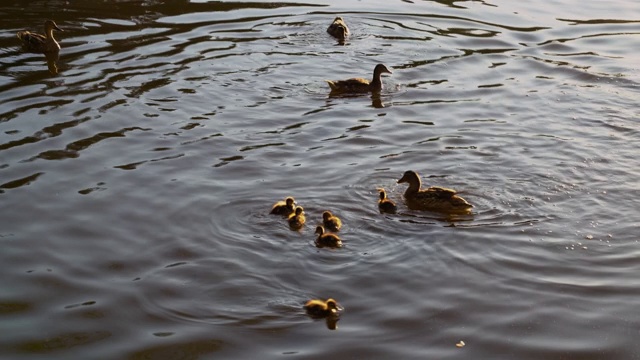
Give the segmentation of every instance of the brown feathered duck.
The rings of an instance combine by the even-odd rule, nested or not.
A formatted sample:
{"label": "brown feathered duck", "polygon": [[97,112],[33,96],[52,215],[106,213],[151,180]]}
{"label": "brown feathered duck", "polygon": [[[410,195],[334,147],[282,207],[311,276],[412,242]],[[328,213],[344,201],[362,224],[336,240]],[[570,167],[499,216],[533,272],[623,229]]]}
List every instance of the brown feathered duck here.
{"label": "brown feathered duck", "polygon": [[44,35],[28,31],[21,31],[17,33],[17,37],[22,41],[24,47],[29,51],[46,53],[51,52],[56,52],[60,50],[60,46],[53,36],[53,30],[62,31],[53,20],[47,20],[44,24]]}
{"label": "brown feathered duck", "polygon": [[378,92],[383,89],[382,88],[381,74],[386,73],[392,74],[390,69],[382,63],[375,66],[373,73],[373,77],[371,81],[361,78],[353,78],[345,80],[326,80],[330,87],[332,93],[355,93]]}
{"label": "brown feathered duck", "polygon": [[403,174],[402,178],[397,181],[399,183],[408,183],[409,186],[404,193],[405,199],[409,208],[420,210],[429,210],[445,212],[468,212],[473,206],[457,194],[456,190],[440,187],[430,187],[425,189],[421,189],[421,181],[419,176],[415,171],[409,170]]}

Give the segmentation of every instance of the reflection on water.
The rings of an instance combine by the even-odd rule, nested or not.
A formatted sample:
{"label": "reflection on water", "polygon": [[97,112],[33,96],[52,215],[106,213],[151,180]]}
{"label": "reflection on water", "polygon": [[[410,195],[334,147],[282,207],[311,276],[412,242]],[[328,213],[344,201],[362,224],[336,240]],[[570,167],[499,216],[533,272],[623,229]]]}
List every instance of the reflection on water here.
{"label": "reflection on water", "polygon": [[[313,358],[412,358],[631,359],[640,350],[630,338],[637,331],[638,281],[635,198],[638,193],[637,126],[637,4],[626,0],[615,4],[558,2],[544,6],[511,2],[445,1],[348,2],[337,4],[249,2],[170,2],[138,1],[50,3],[29,7],[6,5],[0,47],[0,197],[3,203],[0,309],[0,350],[13,359],[144,358],[279,358],[284,354]],[[451,215],[411,209],[401,196],[406,188],[395,183],[407,168],[436,178],[427,182],[459,190],[474,207],[471,214]],[[41,23],[51,17],[66,31],[58,37],[63,50],[56,57],[23,52],[14,33]],[[366,76],[378,62],[394,68],[380,93],[333,95],[324,80]],[[347,308],[339,320],[323,324],[306,316],[301,304],[318,295],[336,297]],[[316,248],[314,231],[328,208],[341,216],[343,248]],[[273,201],[293,195],[306,212],[306,226],[292,232],[285,220],[268,214]],[[344,16],[352,33],[341,46],[325,30],[337,15]],[[398,205],[397,214],[379,213],[379,187]]]}

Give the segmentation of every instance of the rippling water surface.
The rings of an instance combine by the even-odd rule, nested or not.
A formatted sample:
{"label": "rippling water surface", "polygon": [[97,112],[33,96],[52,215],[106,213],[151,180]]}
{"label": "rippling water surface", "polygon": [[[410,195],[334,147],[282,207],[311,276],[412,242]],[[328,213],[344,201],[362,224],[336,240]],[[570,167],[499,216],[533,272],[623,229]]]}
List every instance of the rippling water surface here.
{"label": "rippling water surface", "polygon": [[[603,2],[423,1],[344,1],[333,3],[94,1],[13,3],[4,6],[0,37],[0,247],[0,354],[10,359],[318,359],[640,359],[640,284],[638,127],[640,6],[633,0]],[[457,188],[475,206],[472,215],[456,217],[408,209],[401,200],[405,185],[395,183],[408,168],[420,172],[426,184]],[[380,95],[330,97],[325,79],[369,77],[377,62],[394,68]],[[39,30],[45,18],[53,18],[64,31],[56,34],[63,48],[57,60],[22,51],[15,34],[19,29]],[[343,249],[316,249],[314,228],[327,208],[343,218]],[[307,299],[333,297],[346,307],[334,331],[327,322],[306,317],[301,306]],[[305,209],[308,225],[299,232],[290,230],[283,219],[268,215],[271,204],[292,194]],[[338,14],[351,26],[352,35],[342,46],[324,31]],[[379,186],[400,204],[398,215],[379,214],[376,203]]]}

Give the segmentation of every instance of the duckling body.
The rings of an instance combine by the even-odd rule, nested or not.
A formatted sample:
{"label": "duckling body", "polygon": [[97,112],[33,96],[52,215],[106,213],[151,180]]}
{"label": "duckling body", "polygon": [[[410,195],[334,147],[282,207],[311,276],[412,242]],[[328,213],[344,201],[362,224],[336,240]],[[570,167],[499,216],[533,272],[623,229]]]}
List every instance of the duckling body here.
{"label": "duckling body", "polygon": [[456,190],[439,187],[430,187],[426,189],[420,189],[421,185],[421,181],[419,176],[416,172],[409,170],[404,173],[398,183],[406,183],[410,184],[404,194],[407,204],[411,208],[421,210],[430,210],[446,212],[468,212],[473,206],[457,194]]}
{"label": "duckling body", "polygon": [[28,50],[34,52],[41,52],[43,53],[56,52],[60,50],[60,46],[53,36],[53,30],[62,31],[52,20],[47,20],[44,24],[45,35],[44,35],[27,31],[21,31],[17,33],[17,37],[23,42],[23,46]]}
{"label": "duckling body", "polygon": [[334,37],[340,40],[344,41],[349,34],[349,30],[347,26],[342,17],[336,17],[330,26],[327,28],[327,32]]}
{"label": "duckling body", "polygon": [[336,235],[331,233],[325,233],[325,229],[319,225],[316,229],[315,234],[319,234],[316,240],[316,247],[341,247],[342,243],[341,239]]}
{"label": "duckling body", "polygon": [[341,220],[337,217],[333,215],[330,211],[327,211],[323,212],[323,223],[325,228],[334,232],[338,232],[340,229],[342,225]]}
{"label": "duckling body", "polygon": [[279,201],[274,204],[269,214],[273,214],[285,216],[289,216],[295,212],[295,201],[293,197],[288,197],[283,201]]}
{"label": "duckling body", "polygon": [[298,230],[302,228],[306,221],[305,215],[304,215],[302,207],[298,206],[299,207],[296,207],[295,213],[290,215],[288,219],[289,226],[294,230]]}
{"label": "duckling body", "polygon": [[322,318],[331,316],[335,316],[339,315],[339,311],[344,310],[334,299],[330,298],[325,301],[316,299],[310,300],[305,303],[303,307],[309,315],[315,318]]}
{"label": "duckling body", "polygon": [[378,91],[382,90],[381,73],[393,73],[383,64],[379,64],[374,68],[373,77],[371,81],[361,78],[353,78],[345,80],[335,80],[337,81],[326,80],[330,87],[332,93],[361,93],[365,92]]}
{"label": "duckling body", "polygon": [[397,207],[395,203],[391,200],[387,198],[386,193],[384,189],[379,189],[379,193],[380,199],[378,203],[378,206],[381,213],[394,213],[397,211]]}

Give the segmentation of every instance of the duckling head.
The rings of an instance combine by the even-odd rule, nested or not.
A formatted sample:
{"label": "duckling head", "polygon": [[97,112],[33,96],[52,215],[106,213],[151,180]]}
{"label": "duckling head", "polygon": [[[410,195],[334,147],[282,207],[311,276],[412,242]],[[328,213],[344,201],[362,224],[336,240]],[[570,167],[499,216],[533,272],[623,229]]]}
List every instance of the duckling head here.
{"label": "duckling head", "polygon": [[323,215],[323,221],[328,221],[332,216],[333,218],[333,214],[329,211],[324,211],[322,215]]}
{"label": "duckling head", "polygon": [[304,210],[303,207],[299,206],[297,207],[296,207],[295,211],[295,215],[299,216],[300,215],[302,214]]}
{"label": "duckling head", "polygon": [[316,227],[315,234],[319,234],[320,236],[324,234],[325,231],[323,226],[319,225]]}
{"label": "duckling head", "polygon": [[331,298],[329,298],[326,302],[326,303],[327,308],[332,312],[330,313],[334,314],[338,312],[343,310],[344,308],[337,303],[337,301]]}
{"label": "duckling head", "polygon": [[384,189],[379,189],[379,194],[380,200],[384,200],[386,197],[386,193]]}

